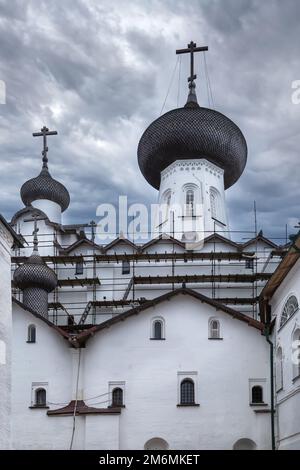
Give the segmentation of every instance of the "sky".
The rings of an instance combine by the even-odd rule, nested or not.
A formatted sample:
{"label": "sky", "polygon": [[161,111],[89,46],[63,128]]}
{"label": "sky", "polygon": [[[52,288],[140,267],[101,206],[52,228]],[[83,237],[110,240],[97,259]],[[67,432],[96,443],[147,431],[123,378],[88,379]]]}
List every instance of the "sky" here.
{"label": "sky", "polygon": [[257,227],[280,244],[284,242],[285,233],[292,234],[299,219],[300,187],[299,155],[300,151],[300,105],[292,102],[292,83],[300,78],[300,1],[294,0],[192,0],[188,2],[177,0],[114,0],[53,0],[49,2],[41,0],[0,0],[0,79],[6,88],[6,102],[0,105],[0,212],[9,220],[23,205],[19,193],[22,183],[40,173],[42,141],[31,135],[45,125],[59,134],[49,138],[49,167],[51,174],[68,188],[71,198],[70,208],[64,213],[64,223],[80,223],[96,219],[96,207],[102,203],[117,203],[119,195],[127,195],[130,203],[141,202],[148,204],[157,202],[157,192],[145,181],[138,168],[137,157],[138,142],[145,128],[163,112],[185,104],[187,93],[188,57],[183,55],[179,64],[174,50],[185,47],[192,40],[209,48],[205,56],[213,100],[208,93],[203,54],[198,53],[195,60],[198,100],[201,106],[211,107],[225,114],[239,126],[246,138],[248,147],[248,161],[245,171],[237,183],[225,192],[231,229],[237,232],[233,238],[248,239],[254,230],[254,199],[257,207]]}

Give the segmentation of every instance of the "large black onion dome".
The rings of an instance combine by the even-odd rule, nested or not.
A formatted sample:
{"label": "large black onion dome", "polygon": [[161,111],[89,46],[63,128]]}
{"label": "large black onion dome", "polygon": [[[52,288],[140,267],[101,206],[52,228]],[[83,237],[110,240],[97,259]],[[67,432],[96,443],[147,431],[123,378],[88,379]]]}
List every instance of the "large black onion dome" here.
{"label": "large black onion dome", "polygon": [[34,201],[40,199],[49,200],[54,202],[60,205],[63,212],[68,208],[70,201],[70,196],[68,191],[63,184],[52,178],[46,165],[42,169],[38,176],[29,180],[22,185],[20,192],[23,203],[28,206]]}
{"label": "large black onion dome", "polygon": [[188,101],[184,107],[172,110],[159,117],[146,129],[141,138],[138,147],[138,161],[141,172],[147,181],[155,188],[159,189],[161,171],[177,160],[182,159],[195,159],[204,158],[224,169],[224,178],[225,190],[233,185],[240,177],[245,167],[247,159],[247,146],[246,141],[240,129],[229,118],[217,111],[199,106],[191,91]]}
{"label": "large black onion dome", "polygon": [[57,279],[56,275],[52,269],[48,267],[41,257],[38,252],[34,250],[32,254],[25,263],[17,268],[14,273],[14,282],[18,288],[22,290],[35,287],[43,289],[49,293],[56,287],[57,283]]}

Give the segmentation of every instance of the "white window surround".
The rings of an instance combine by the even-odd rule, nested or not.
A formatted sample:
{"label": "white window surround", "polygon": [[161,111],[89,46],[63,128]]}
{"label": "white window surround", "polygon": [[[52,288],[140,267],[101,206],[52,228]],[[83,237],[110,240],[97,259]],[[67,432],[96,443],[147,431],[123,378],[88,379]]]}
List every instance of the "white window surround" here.
{"label": "white window surround", "polygon": [[297,296],[293,293],[289,293],[284,302],[283,305],[281,312],[279,324],[279,329],[283,327],[288,321],[299,309],[299,304]]}
{"label": "white window surround", "polygon": [[158,321],[161,323],[161,339],[165,339],[166,337],[165,325],[165,321],[163,317],[159,316],[154,316],[156,317],[152,317],[150,323],[150,339],[155,339],[154,328],[155,322]]}
{"label": "white window surround", "polygon": [[[299,325],[295,324],[292,335],[292,376],[293,382],[300,377],[300,330]],[[294,362],[298,360],[298,363]]]}
{"label": "white window surround", "polygon": [[[223,339],[221,335],[221,324],[219,318],[215,317],[210,317],[208,323],[208,339]],[[214,327],[213,323],[216,322],[217,322],[218,326],[218,328],[212,328]]]}
{"label": "white window surround", "polygon": [[[115,388],[121,388],[123,392],[123,406],[124,406],[126,402],[125,391],[125,381],[109,381],[108,386],[108,406],[112,406],[112,393]],[[105,403],[104,406],[105,408]]]}
{"label": "white window surround", "polygon": [[215,187],[211,186],[209,190],[210,201],[210,205],[211,217],[222,224],[224,224],[224,217],[222,205],[222,198],[220,193]]}
{"label": "white window surround", "polygon": [[180,405],[181,401],[181,382],[186,379],[191,379],[194,383],[194,391],[195,405],[198,405],[199,401],[198,382],[198,372],[196,371],[178,371],[177,374],[177,406]]}
{"label": "white window surround", "polygon": [[[267,406],[267,379],[265,378],[252,378],[250,379],[249,380],[249,405],[252,406]],[[263,403],[252,403],[252,388],[256,386],[258,386],[262,388],[263,396]]]}
{"label": "white window surround", "polygon": [[197,212],[196,208],[199,203],[199,188],[196,184],[190,183],[188,183],[183,186],[182,191],[183,189],[183,215],[186,216],[197,216]]}
{"label": "white window surround", "polygon": [[31,407],[35,407],[36,403],[36,391],[39,389],[45,389],[46,393],[46,406],[48,402],[48,393],[49,383],[47,382],[32,382],[31,391]]}

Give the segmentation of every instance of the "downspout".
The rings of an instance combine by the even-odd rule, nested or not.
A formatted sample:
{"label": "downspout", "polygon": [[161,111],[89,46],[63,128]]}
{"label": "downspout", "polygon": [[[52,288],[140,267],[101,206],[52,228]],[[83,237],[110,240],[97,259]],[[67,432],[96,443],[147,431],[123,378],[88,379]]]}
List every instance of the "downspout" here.
{"label": "downspout", "polygon": [[276,450],[275,437],[275,418],[274,395],[274,347],[273,343],[270,339],[270,322],[268,321],[269,322],[265,325],[265,329],[264,331],[266,339],[270,347],[270,377],[271,399],[271,436],[272,450]]}

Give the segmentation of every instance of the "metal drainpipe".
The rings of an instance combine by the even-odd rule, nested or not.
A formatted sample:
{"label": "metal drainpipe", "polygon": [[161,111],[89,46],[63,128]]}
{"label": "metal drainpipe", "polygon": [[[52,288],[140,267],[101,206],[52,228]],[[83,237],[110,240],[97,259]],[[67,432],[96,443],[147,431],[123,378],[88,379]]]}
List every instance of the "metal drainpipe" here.
{"label": "metal drainpipe", "polygon": [[270,329],[270,324],[265,325],[265,332],[266,340],[270,346],[270,369],[271,391],[271,434],[272,450],[276,450],[275,437],[275,418],[274,397],[274,355],[273,350],[274,346],[272,341],[271,341],[269,337]]}

